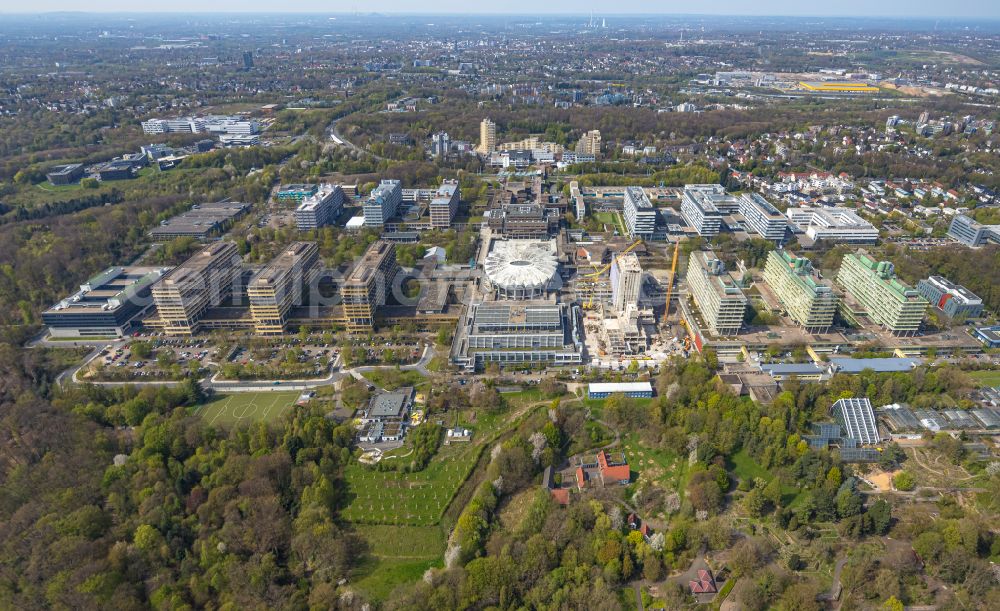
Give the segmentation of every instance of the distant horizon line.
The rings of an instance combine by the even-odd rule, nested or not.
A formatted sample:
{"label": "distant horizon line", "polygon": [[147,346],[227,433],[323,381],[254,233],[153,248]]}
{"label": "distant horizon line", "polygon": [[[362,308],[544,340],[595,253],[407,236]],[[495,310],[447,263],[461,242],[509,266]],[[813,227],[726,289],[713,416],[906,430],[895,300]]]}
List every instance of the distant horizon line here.
{"label": "distant horizon line", "polygon": [[[218,15],[222,16],[245,15],[313,15],[354,17],[375,16],[450,17],[504,16],[532,18],[547,17],[587,17],[592,11],[569,12],[561,11],[529,13],[521,11],[445,12],[384,11],[341,11],[289,10],[282,11],[249,9],[245,10],[131,10],[127,11],[115,10],[102,11],[98,10],[13,11],[0,9],[0,15],[39,16],[64,15],[121,15]],[[782,14],[700,13],[654,12],[594,13],[594,18],[635,17],[710,17],[816,19],[872,19],[896,21],[960,21],[974,19],[978,21],[1000,21],[1000,16],[962,15],[923,15],[903,16],[896,14],[881,15],[855,14],[844,15],[826,14]]]}

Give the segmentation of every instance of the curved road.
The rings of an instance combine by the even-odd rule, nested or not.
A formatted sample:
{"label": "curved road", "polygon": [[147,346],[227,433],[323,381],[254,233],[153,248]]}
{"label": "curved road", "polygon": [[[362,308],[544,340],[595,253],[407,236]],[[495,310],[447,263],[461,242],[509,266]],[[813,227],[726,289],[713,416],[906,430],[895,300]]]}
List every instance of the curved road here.
{"label": "curved road", "polygon": [[329,124],[328,129],[329,133],[338,138],[340,142],[334,141],[332,142],[338,146],[344,146],[360,154],[367,155],[381,161],[386,159],[366,149],[359,147],[345,138],[337,129],[337,124],[342,118],[335,119]]}

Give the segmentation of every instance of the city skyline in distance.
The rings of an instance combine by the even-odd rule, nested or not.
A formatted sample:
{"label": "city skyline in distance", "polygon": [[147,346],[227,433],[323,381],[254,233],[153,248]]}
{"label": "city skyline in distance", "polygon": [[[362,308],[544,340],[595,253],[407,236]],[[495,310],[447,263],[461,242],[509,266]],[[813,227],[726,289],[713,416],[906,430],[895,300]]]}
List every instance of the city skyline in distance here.
{"label": "city skyline in distance", "polygon": [[583,15],[591,12],[602,17],[649,15],[663,16],[688,15],[811,17],[852,17],[913,19],[918,18],[950,20],[973,17],[984,19],[1000,19],[1000,4],[990,0],[961,0],[944,5],[930,0],[888,0],[874,4],[863,0],[849,0],[818,6],[783,0],[759,0],[750,11],[745,3],[734,0],[720,0],[710,5],[701,5],[694,11],[689,3],[672,0],[651,5],[641,0],[622,0],[611,7],[601,3],[582,3],[565,0],[552,0],[542,6],[527,2],[507,3],[501,6],[482,5],[470,11],[468,3],[458,0],[431,0],[420,5],[420,10],[414,10],[413,3],[403,0],[373,0],[362,3],[354,1],[329,3],[321,0],[300,0],[284,5],[276,12],[274,4],[260,0],[178,0],[168,5],[156,5],[155,10],[137,10],[136,4],[122,0],[110,0],[81,12],[78,4],[65,0],[39,0],[31,4],[0,9],[0,14],[33,14],[50,12],[107,13],[259,13],[371,14],[375,13],[419,15],[447,14],[452,15]]}

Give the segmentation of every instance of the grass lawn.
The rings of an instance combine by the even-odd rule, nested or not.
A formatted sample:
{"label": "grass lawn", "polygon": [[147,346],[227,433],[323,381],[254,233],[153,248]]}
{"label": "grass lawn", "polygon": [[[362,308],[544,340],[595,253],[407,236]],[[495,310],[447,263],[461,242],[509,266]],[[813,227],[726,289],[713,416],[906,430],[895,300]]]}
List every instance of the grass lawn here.
{"label": "grass lawn", "polygon": [[616,223],[615,214],[611,212],[597,212],[592,215],[594,219],[603,224],[610,224],[614,225]]}
{"label": "grass lawn", "polygon": [[274,392],[250,392],[221,395],[214,400],[197,408],[196,413],[204,419],[208,424],[227,427],[239,424],[247,424],[259,421],[272,422],[281,418],[294,404],[300,394],[299,392],[282,391]]}
{"label": "grass lawn", "polygon": [[741,480],[747,480],[751,481],[759,477],[766,481],[770,481],[774,477],[771,473],[762,467],[747,453],[745,449],[742,449],[731,457],[732,467],[733,473]]}
{"label": "grass lawn", "polygon": [[358,524],[433,526],[438,524],[445,509],[453,496],[474,466],[479,446],[472,444],[454,444],[450,446],[442,446],[437,455],[424,470],[414,473],[403,473],[395,471],[378,472],[354,462],[345,469],[345,476],[351,497],[351,501],[341,514],[345,519]]}
{"label": "grass lawn", "polygon": [[[639,443],[638,438],[634,435],[622,436],[621,450],[625,453],[633,474],[633,486],[649,483],[669,493],[677,491],[683,496],[687,478],[688,464],[686,456],[679,456],[667,450],[650,448]],[[618,451],[617,447],[614,452]]]}
{"label": "grass lawn", "polygon": [[363,373],[362,375],[373,384],[381,388],[389,390],[394,390],[403,386],[416,386],[428,380],[419,371],[407,370],[382,369]]}
{"label": "grass lawn", "polygon": [[973,380],[977,387],[993,387],[1000,386],[1000,371],[973,371],[967,373]]}
{"label": "grass lawn", "polygon": [[399,585],[419,580],[427,569],[433,566],[441,566],[446,543],[446,538],[441,528],[436,526],[423,527],[374,525],[357,527],[357,531],[368,543],[368,558],[355,572],[351,582],[374,600],[384,600]]}
{"label": "grass lawn", "polygon": [[[759,478],[769,482],[774,476],[771,472],[761,466],[747,453],[745,449],[742,449],[731,457],[731,470],[738,478],[752,483],[754,479]],[[781,488],[782,504],[787,507],[794,507],[805,498],[805,491],[793,486],[783,484]]]}

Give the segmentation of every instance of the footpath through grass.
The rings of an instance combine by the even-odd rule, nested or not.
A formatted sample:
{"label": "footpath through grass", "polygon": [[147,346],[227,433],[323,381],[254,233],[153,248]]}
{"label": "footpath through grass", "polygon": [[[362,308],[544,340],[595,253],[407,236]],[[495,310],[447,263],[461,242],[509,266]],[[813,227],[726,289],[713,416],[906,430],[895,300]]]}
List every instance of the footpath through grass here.
{"label": "footpath through grass", "polygon": [[279,420],[288,411],[292,408],[300,393],[293,391],[266,391],[264,392],[244,392],[220,395],[212,401],[199,407],[195,411],[207,424],[226,428],[236,425],[248,424],[259,421],[272,422]]}

